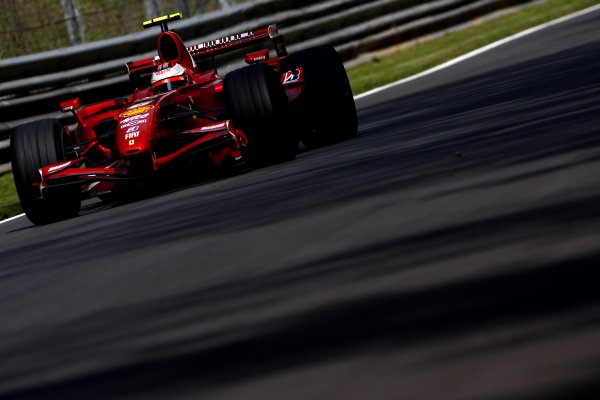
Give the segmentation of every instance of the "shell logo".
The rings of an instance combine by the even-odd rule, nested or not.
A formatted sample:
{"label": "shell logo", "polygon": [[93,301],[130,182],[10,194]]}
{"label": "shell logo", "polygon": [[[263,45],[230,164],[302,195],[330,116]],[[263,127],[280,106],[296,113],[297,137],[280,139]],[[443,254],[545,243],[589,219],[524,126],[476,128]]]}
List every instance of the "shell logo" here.
{"label": "shell logo", "polygon": [[139,114],[144,113],[153,108],[155,106],[150,105],[146,105],[148,106],[143,106],[131,109],[119,114],[119,117],[124,118],[134,116]]}

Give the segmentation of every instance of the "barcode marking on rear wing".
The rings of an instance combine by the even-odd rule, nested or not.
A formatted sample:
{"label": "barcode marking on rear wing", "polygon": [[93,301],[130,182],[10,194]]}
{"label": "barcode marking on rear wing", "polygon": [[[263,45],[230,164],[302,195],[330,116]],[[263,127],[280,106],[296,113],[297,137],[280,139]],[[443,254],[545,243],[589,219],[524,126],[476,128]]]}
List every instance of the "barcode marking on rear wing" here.
{"label": "barcode marking on rear wing", "polygon": [[232,48],[242,47],[257,42],[270,39],[269,35],[268,28],[260,28],[260,29],[233,35],[229,35],[221,38],[204,42],[187,48],[191,55],[194,57],[212,53],[217,53],[223,50],[232,50]]}

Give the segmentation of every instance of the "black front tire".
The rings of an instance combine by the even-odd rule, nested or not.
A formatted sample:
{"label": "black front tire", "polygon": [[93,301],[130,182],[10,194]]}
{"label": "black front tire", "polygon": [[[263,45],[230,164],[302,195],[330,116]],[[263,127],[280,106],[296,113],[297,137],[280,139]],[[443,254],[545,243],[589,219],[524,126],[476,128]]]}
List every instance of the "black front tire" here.
{"label": "black front tire", "polygon": [[328,45],[324,45],[307,49],[294,54],[292,58],[295,65],[303,68],[305,88],[300,101],[299,124],[301,126],[300,139],[308,148],[318,147],[354,137],[357,133],[358,123],[356,109],[350,84],[342,61],[335,49]]}
{"label": "black front tire", "polygon": [[38,170],[42,167],[66,160],[64,149],[67,138],[63,127],[57,120],[47,119],[24,124],[15,128],[11,138],[11,155],[13,174],[17,191],[23,210],[33,224],[45,224],[77,215],[80,209],[80,186],[70,186],[45,190],[42,198],[39,186],[41,178]]}
{"label": "black front tire", "polygon": [[247,162],[252,166],[262,166],[290,160],[295,158],[298,147],[298,139],[293,129],[288,129],[285,125],[285,119],[288,115],[288,106],[287,97],[276,73],[269,65],[260,63],[248,66],[232,72],[225,77],[224,89],[229,109],[235,125],[243,129],[248,136],[249,141],[246,153]]}

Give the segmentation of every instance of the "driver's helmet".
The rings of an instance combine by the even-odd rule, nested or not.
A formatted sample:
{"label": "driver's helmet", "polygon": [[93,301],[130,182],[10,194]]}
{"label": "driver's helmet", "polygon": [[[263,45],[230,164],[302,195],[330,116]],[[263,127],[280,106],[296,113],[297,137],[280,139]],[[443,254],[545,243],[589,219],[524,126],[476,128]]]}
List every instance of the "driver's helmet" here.
{"label": "driver's helmet", "polygon": [[153,73],[151,77],[151,84],[154,92],[159,93],[164,93],[186,85],[188,81],[188,77],[184,68],[179,64],[172,65],[168,63],[165,63],[160,66],[158,70]]}

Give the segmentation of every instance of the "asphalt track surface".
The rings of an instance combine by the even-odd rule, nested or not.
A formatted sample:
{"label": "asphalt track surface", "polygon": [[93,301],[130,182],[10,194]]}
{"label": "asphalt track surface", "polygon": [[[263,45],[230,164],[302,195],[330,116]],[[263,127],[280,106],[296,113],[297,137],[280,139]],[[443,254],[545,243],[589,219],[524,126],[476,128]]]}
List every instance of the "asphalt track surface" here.
{"label": "asphalt track surface", "polygon": [[109,207],[88,206],[79,218],[35,228],[23,217],[0,225],[0,398],[30,399],[551,399],[600,398],[600,293],[598,283],[600,257],[600,12],[594,12],[516,41],[432,75],[359,100],[360,135],[357,139],[300,155],[296,161],[174,191],[134,203]]}

